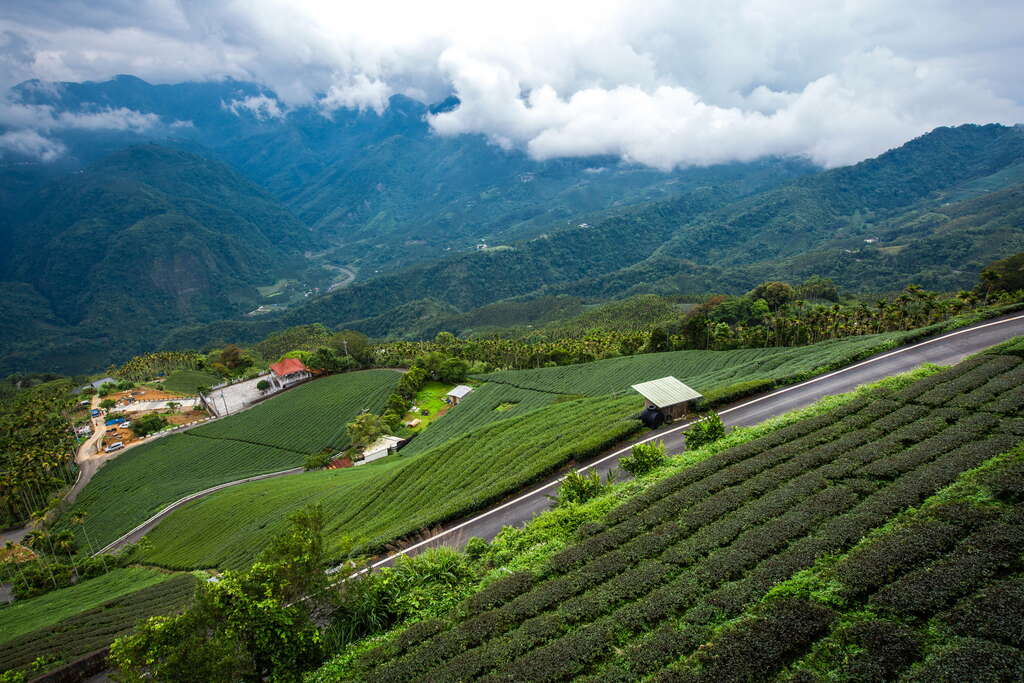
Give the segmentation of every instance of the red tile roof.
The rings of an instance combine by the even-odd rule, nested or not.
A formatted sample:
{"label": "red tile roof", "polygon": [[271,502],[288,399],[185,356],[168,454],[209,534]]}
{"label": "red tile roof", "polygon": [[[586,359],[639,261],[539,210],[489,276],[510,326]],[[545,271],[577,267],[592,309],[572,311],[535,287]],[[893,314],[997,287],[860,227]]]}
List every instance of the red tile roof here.
{"label": "red tile roof", "polygon": [[308,368],[298,359],[292,358],[287,358],[275,364],[270,365],[270,369],[276,376],[281,377],[300,372],[308,372]]}

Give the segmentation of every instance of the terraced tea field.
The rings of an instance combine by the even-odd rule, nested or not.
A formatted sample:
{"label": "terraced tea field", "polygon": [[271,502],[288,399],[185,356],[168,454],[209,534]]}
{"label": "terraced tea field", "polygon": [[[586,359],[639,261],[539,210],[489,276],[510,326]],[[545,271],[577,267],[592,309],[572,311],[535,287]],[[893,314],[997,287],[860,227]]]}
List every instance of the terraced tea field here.
{"label": "terraced tea field", "polygon": [[[106,647],[118,637],[128,632],[140,621],[151,616],[172,614],[184,609],[194,594],[198,579],[188,574],[169,575],[142,569],[118,570],[76,586],[24,602],[25,608],[38,612],[37,606],[58,593],[69,591],[88,599],[75,610],[71,604],[62,605],[61,610],[42,619],[46,624],[6,640],[0,648],[0,671],[20,670],[33,677]],[[101,593],[94,586],[104,579],[108,595],[99,605],[92,601]],[[153,583],[139,573],[158,576],[160,581]],[[37,669],[34,664],[37,660],[48,663]],[[6,607],[0,614],[14,609]],[[38,618],[33,623],[41,623]]]}
{"label": "terraced tea field", "polygon": [[626,391],[634,384],[671,375],[675,376],[701,392],[757,380],[781,380],[810,373],[819,368],[836,366],[887,346],[894,346],[903,335],[899,332],[829,341],[806,347],[743,349],[724,351],[693,350],[626,356],[583,364],[525,370],[502,371],[478,376],[483,380],[546,393],[596,396]]}
{"label": "terraced tea field", "polygon": [[[1024,562],[1024,363],[1015,355],[983,355],[882,397],[865,397],[722,452],[657,481],[579,532],[578,542],[551,556],[541,571],[515,574],[493,583],[446,617],[422,622],[360,656],[346,671],[363,680],[526,680],[673,681],[870,679],[875,680],[1019,680],[1024,673],[1021,574]],[[333,670],[327,666],[317,680],[328,680]]]}
{"label": "terraced tea field", "polygon": [[76,585],[50,592],[32,599],[18,601],[13,605],[0,609],[0,645],[26,633],[50,626],[70,616],[93,608],[127,594],[169,579],[170,575],[164,572],[142,568],[125,568],[113,570],[101,576],[84,581]]}
{"label": "terraced tea field", "polygon": [[177,499],[215,485],[252,476],[301,466],[306,455],[327,447],[340,449],[348,443],[343,429],[362,409],[380,410],[401,375],[395,371],[375,370],[331,376],[308,383],[272,398],[247,411],[180,434],[175,434],[132,449],[103,465],[78,498],[71,512],[86,512],[84,527],[73,526],[82,547],[100,549]]}
{"label": "terraced tea field", "polygon": [[327,521],[325,529],[329,554],[341,558],[352,546],[376,550],[392,539],[478,508],[569,461],[596,454],[639,429],[640,423],[630,417],[637,409],[635,397],[608,397],[565,402],[511,419],[498,421],[414,456],[394,456],[364,466],[244,484],[197,501],[172,514],[149,534],[149,548],[138,555],[143,561],[172,568],[245,566],[272,536],[283,529],[290,512],[312,503],[323,503]]}

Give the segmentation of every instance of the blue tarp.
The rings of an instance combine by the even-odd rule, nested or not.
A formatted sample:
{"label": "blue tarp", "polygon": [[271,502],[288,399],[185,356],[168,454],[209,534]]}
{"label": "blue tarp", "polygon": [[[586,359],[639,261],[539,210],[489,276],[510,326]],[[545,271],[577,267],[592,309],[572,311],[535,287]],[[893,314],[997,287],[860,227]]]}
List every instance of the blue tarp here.
{"label": "blue tarp", "polygon": [[106,420],[104,424],[109,425],[119,424],[128,420],[124,417],[120,417],[118,418],[114,418]]}

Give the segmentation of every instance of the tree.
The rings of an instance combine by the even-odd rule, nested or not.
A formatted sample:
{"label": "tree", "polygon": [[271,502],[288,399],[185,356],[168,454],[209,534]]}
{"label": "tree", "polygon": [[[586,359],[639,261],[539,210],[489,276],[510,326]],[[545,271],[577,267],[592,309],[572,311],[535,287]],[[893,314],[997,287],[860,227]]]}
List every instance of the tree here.
{"label": "tree", "polygon": [[795,299],[795,291],[792,286],[786,283],[777,281],[769,281],[761,284],[754,288],[749,295],[752,299],[764,299],[772,311],[776,311],[786,304]]}
{"label": "tree", "polygon": [[99,407],[105,410],[109,410],[115,407],[117,403],[116,400],[107,398],[103,400],[99,403]]}
{"label": "tree", "polygon": [[258,382],[256,386],[257,390],[262,393],[268,390],[271,386],[270,382],[264,379]]}
{"label": "tree", "polygon": [[137,437],[142,437],[161,430],[168,426],[168,422],[166,418],[161,415],[153,413],[133,419],[131,423],[131,430]]}
{"label": "tree", "polygon": [[329,341],[329,345],[340,354],[351,357],[360,364],[365,365],[372,363],[373,359],[368,337],[360,332],[349,330],[343,330],[332,335]]}
{"label": "tree", "polygon": [[465,381],[469,370],[469,362],[458,358],[450,357],[441,363],[438,375],[440,380],[449,383],[456,383]]}
{"label": "tree", "polygon": [[645,351],[649,353],[654,352],[661,352],[671,350],[671,346],[669,337],[665,330],[660,327],[654,327],[651,331]]}
{"label": "tree", "polygon": [[385,426],[381,417],[368,412],[363,412],[347,425],[346,429],[352,449],[359,452],[376,441],[384,434]]}
{"label": "tree", "polygon": [[112,643],[109,660],[119,671],[123,680],[141,683],[145,681],[204,681],[223,682],[245,680],[300,681],[303,672],[316,666],[322,659],[321,637],[310,618],[311,611],[322,606],[326,597],[326,576],[323,572],[323,511],[316,507],[300,511],[289,518],[289,529],[272,541],[255,564],[246,572],[226,571],[217,582],[200,582],[193,605],[185,612],[175,617],[151,617],[130,634]]}

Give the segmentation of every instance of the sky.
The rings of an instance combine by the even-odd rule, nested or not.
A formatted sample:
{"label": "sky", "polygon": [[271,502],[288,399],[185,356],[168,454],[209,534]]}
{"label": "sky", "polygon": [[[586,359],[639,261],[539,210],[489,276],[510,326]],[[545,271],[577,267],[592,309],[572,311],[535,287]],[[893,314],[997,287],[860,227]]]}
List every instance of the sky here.
{"label": "sky", "polygon": [[[31,78],[53,81],[103,80],[125,72],[156,84],[231,78],[262,83],[279,97],[227,103],[277,119],[296,107],[315,106],[327,115],[338,107],[383,111],[391,94],[402,93],[429,103],[455,93],[462,106],[429,119],[439,135],[482,134],[501,147],[522,149],[538,159],[606,154],[661,169],[748,160],[768,155],[800,155],[829,168],[871,157],[941,125],[1024,122],[1024,81],[1015,74],[1024,61],[1024,2],[1013,0],[966,2],[941,0],[665,0],[521,0],[517,2],[292,0],[6,0],[0,7],[0,90]],[[155,123],[138,112],[119,108],[93,112],[91,120],[0,100],[0,147],[53,159],[62,153],[52,134],[65,128],[146,127]]]}

